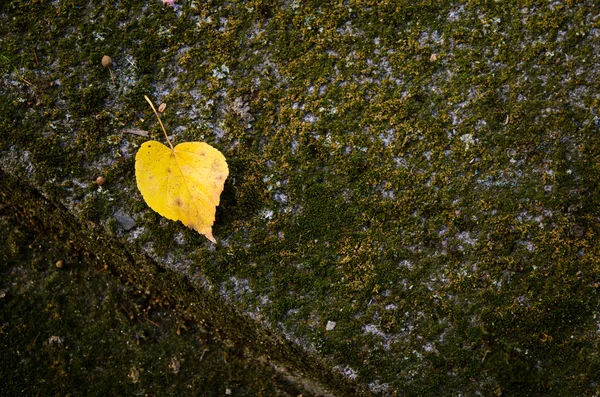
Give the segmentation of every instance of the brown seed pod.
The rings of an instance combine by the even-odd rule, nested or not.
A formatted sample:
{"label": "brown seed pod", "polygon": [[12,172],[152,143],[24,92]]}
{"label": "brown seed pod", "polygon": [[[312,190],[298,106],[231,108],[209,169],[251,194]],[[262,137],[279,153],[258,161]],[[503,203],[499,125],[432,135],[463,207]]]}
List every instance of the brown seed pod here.
{"label": "brown seed pod", "polygon": [[112,66],[112,60],[110,56],[104,55],[102,58],[101,63],[103,67],[107,68],[111,68]]}
{"label": "brown seed pod", "polygon": [[62,260],[58,260],[55,265],[58,269],[62,268],[64,266],[64,262]]}
{"label": "brown seed pod", "polygon": [[162,104],[158,107],[158,111],[161,113],[163,113],[166,108],[166,103],[160,103]]}
{"label": "brown seed pod", "polygon": [[98,176],[96,179],[96,183],[98,186],[102,186],[104,184],[105,180],[106,179],[102,176]]}
{"label": "brown seed pod", "polygon": [[112,60],[110,56],[104,55],[101,60],[101,65],[107,69],[108,69],[111,79],[114,85],[114,77],[111,69],[113,64]]}

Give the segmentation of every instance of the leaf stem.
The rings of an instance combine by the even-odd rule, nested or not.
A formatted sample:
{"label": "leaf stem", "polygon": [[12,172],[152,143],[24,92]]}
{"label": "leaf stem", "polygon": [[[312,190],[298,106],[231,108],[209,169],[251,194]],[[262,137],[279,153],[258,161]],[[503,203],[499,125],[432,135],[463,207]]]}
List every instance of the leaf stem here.
{"label": "leaf stem", "polygon": [[157,117],[167,141],[172,150],[174,150],[173,146],[170,141],[168,137],[164,126],[157,111],[149,98],[145,95],[143,96],[150,105],[156,116]]}

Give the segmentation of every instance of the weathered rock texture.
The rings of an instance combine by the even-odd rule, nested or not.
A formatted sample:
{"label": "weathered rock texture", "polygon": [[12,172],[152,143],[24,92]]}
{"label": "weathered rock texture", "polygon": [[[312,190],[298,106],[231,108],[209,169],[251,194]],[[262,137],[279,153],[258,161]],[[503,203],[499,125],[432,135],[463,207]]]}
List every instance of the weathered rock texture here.
{"label": "weathered rock texture", "polygon": [[266,358],[251,354],[247,347],[228,338],[208,322],[183,316],[176,303],[113,277],[94,253],[77,250],[76,244],[55,228],[44,226],[27,211],[17,213],[12,206],[1,206],[0,211],[0,323],[1,364],[0,379],[3,396],[30,395],[60,396],[73,395],[131,396],[136,395],[179,396],[195,395],[208,396],[238,395],[296,397],[307,392],[297,380],[276,370]]}
{"label": "weathered rock texture", "polygon": [[[372,1],[323,2],[311,1],[187,1],[172,7],[153,0],[104,2],[71,1],[3,3],[0,9],[1,64],[0,142],[3,200],[17,211],[29,210],[97,254],[112,272],[173,300],[196,316],[208,318],[235,341],[250,344],[256,356],[265,356],[316,394],[449,395],[594,395],[600,386],[598,291],[600,283],[600,185],[600,8],[595,2],[511,1]],[[214,229],[216,246],[179,223],[164,220],[146,206],[135,186],[134,155],[145,139],[164,139],[143,94],[168,105],[162,117],[175,142],[204,140],[224,152],[231,168]],[[104,54],[113,58],[110,72],[100,64]],[[150,131],[150,137],[129,133],[135,129]],[[94,183],[99,174],[106,179],[101,189]]]}

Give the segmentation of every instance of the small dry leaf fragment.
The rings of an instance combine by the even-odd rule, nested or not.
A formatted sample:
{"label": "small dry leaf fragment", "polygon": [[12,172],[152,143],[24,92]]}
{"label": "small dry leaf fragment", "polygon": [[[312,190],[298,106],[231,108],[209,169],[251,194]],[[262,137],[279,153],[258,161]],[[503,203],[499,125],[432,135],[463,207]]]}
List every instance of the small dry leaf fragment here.
{"label": "small dry leaf fragment", "polygon": [[134,366],[129,370],[128,376],[132,382],[133,383],[138,383],[139,381],[140,373],[138,369]]}
{"label": "small dry leaf fragment", "polygon": [[166,108],[166,103],[160,103],[162,104],[158,107],[158,111],[161,113],[163,113]]}
{"label": "small dry leaf fragment", "polygon": [[124,133],[146,137],[149,136],[149,132],[144,130],[138,129],[124,129],[123,132]]}
{"label": "small dry leaf fragment", "polygon": [[177,357],[175,356],[173,356],[169,365],[169,367],[174,374],[177,374],[180,370],[181,364]]}

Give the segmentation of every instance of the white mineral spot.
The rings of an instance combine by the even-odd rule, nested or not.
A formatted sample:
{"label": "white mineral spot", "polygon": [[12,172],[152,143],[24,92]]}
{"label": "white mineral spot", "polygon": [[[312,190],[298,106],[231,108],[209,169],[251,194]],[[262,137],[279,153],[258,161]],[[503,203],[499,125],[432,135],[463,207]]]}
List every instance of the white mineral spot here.
{"label": "white mineral spot", "polygon": [[460,137],[460,140],[464,142],[465,144],[465,150],[469,150],[470,145],[475,144],[475,141],[472,134],[465,134]]}
{"label": "white mineral spot", "polygon": [[274,214],[274,212],[273,211],[269,209],[265,209],[260,212],[260,216],[267,220],[273,219],[272,218]]}
{"label": "white mineral spot", "polygon": [[212,72],[213,77],[215,77],[220,80],[220,79],[224,79],[228,75],[229,71],[229,69],[226,65],[222,64],[220,70],[217,68],[213,69]]}
{"label": "white mineral spot", "polygon": [[336,326],[336,322],[332,321],[327,321],[326,327],[326,331],[332,331]]}

